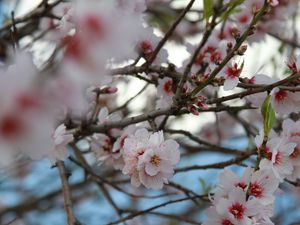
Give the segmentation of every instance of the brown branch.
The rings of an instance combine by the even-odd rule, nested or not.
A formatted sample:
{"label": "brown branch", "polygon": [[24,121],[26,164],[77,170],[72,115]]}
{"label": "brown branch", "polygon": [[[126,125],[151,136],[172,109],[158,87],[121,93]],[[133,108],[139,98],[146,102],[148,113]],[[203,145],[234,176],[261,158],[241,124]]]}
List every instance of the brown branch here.
{"label": "brown branch", "polygon": [[203,145],[207,146],[207,149],[211,148],[218,151],[222,153],[227,153],[241,155],[245,154],[245,152],[243,152],[237,149],[231,149],[216,145],[213,144],[199,138],[195,136],[189,132],[185,130],[180,130],[166,129],[164,130],[166,133],[177,134],[181,134],[187,137],[197,143],[201,145]]}
{"label": "brown branch", "polygon": [[191,96],[194,96],[210,83],[213,81],[213,80],[218,74],[232,58],[232,57],[236,55],[241,45],[242,45],[249,35],[251,35],[253,31],[253,28],[257,23],[263,16],[267,10],[268,8],[268,4],[266,0],[265,0],[264,4],[260,11],[254,16],[249,26],[239,39],[238,39],[236,43],[232,49],[226,56],[222,61],[219,66],[214,69],[211,73],[209,77],[202,84],[197,87],[191,92]]}
{"label": "brown branch", "polygon": [[62,186],[62,190],[64,198],[64,207],[66,212],[67,218],[67,224],[70,225],[74,225],[76,222],[73,211],[72,206],[71,195],[70,188],[68,182],[68,176],[63,161],[58,161],[57,164],[61,180]]}
{"label": "brown branch", "polygon": [[197,165],[180,168],[175,170],[176,173],[186,172],[187,171],[195,170],[216,169],[222,169],[226,167],[231,165],[236,164],[248,158],[256,152],[252,151],[247,153],[246,154],[236,158],[223,162],[216,163],[212,164],[204,165]]}
{"label": "brown branch", "polygon": [[60,3],[64,1],[65,0],[57,0],[49,5],[48,3],[46,8],[44,4],[41,4],[36,8],[27,14],[23,16],[18,18],[14,18],[14,21],[7,23],[2,27],[0,29],[0,33],[6,31],[8,31],[11,27],[16,25],[22,23],[33,20],[38,19],[42,17],[47,16],[47,13],[53,8]]}
{"label": "brown branch", "polygon": [[[164,207],[168,205],[173,204],[180,202],[187,201],[192,199],[199,198],[194,196],[195,197],[190,197],[182,198],[174,200],[169,201],[155,206],[149,208],[144,210],[133,213],[128,216],[123,218],[122,220],[118,220],[107,224],[107,225],[111,225],[118,224],[123,222],[134,218],[141,215],[146,214],[149,212],[150,212],[159,208]],[[201,196],[201,198],[204,197],[206,196]]]}
{"label": "brown branch", "polygon": [[276,82],[269,85],[267,85],[253,89],[250,89],[246,91],[218,98],[214,99],[207,100],[207,104],[211,104],[224,102],[230,100],[237,99],[241,99],[244,97],[249,95],[258,93],[272,90],[274,88],[292,81],[298,78],[300,78],[300,74],[294,74],[282,80]]}
{"label": "brown branch", "polygon": [[[21,216],[27,212],[30,211],[39,209],[38,207],[40,203],[41,202],[45,201],[49,203],[51,200],[55,198],[61,194],[61,189],[54,191],[38,198],[30,198],[17,205],[1,209],[0,212],[0,219],[5,215],[9,213],[14,213],[19,216]],[[70,184],[70,189],[72,189],[76,190],[81,189],[90,183],[90,182],[85,180],[71,185]]]}

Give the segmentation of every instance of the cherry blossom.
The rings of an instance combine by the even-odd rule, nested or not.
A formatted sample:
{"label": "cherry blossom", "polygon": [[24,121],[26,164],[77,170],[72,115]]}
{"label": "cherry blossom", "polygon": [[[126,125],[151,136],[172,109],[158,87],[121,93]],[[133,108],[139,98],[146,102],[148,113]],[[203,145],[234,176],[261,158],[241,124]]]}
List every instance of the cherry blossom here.
{"label": "cherry blossom", "polygon": [[284,120],[282,125],[283,129],[283,136],[287,137],[289,141],[296,143],[297,145],[296,147],[290,156],[290,160],[293,166],[293,170],[292,174],[288,177],[289,179],[295,181],[295,180],[300,178],[300,156],[299,152],[300,136],[300,126],[299,121],[295,122],[290,119],[285,119],[287,120]]}
{"label": "cherry blossom", "polygon": [[295,73],[299,73],[300,71],[300,56],[296,56],[298,57],[293,57],[289,58],[288,62],[287,63],[288,68],[292,71],[291,72]]}
{"label": "cherry blossom", "polygon": [[150,135],[146,129],[138,129],[133,136],[129,136],[125,139],[124,148],[124,152],[123,156],[125,164],[123,169],[123,173],[131,176],[131,180],[133,185],[138,186],[142,183],[146,188],[161,189],[164,183],[167,183],[172,176],[174,171],[174,166],[179,162],[180,154],[178,150],[179,146],[176,141],[172,140],[168,140],[164,141],[163,133],[161,131],[151,134]]}
{"label": "cherry blossom", "polygon": [[49,158],[52,163],[54,163],[58,160],[62,160],[60,161],[66,160],[69,155],[68,154],[67,148],[66,145],[71,142],[73,141],[73,135],[71,134],[67,134],[66,131],[66,126],[63,124],[62,124],[57,127],[52,136],[54,143],[55,146],[52,153],[50,153]]}
{"label": "cherry blossom", "polygon": [[228,65],[225,69],[224,74],[225,72],[224,78],[225,76],[224,89],[225,90],[231,90],[237,86],[239,79],[239,77],[242,71],[242,67],[244,66],[240,66],[237,64],[238,63],[233,61],[229,67]]}
{"label": "cherry blossom", "polygon": [[288,114],[292,112],[299,112],[300,110],[300,97],[299,93],[294,93],[289,91],[283,90],[278,89],[280,88],[275,88],[271,93],[271,100],[274,107],[275,111],[281,114]]}
{"label": "cherry blossom", "polygon": [[294,151],[294,150],[297,144],[289,142],[287,138],[283,137],[274,137],[269,140],[266,145],[265,153],[266,157],[260,163],[260,168],[263,169],[269,169],[271,168],[277,178],[282,182],[284,178],[291,174],[293,170],[293,167],[291,161],[289,157]]}
{"label": "cherry blossom", "polygon": [[246,193],[242,190],[238,188],[234,188],[229,192],[228,199],[226,198],[222,198],[222,197],[217,200],[216,210],[218,214],[228,216],[230,220],[232,220],[234,225],[235,224],[251,224],[251,219],[248,217],[252,217],[258,215],[260,211],[263,207],[264,206],[260,205],[258,201],[254,199],[252,200],[246,200]]}

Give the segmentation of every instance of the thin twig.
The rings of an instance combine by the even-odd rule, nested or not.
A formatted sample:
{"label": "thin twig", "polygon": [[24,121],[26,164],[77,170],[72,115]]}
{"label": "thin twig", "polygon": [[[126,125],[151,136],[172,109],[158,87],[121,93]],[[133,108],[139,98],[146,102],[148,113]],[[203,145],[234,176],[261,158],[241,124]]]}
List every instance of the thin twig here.
{"label": "thin twig", "polygon": [[63,161],[58,161],[57,164],[61,180],[62,186],[62,190],[64,198],[64,207],[66,212],[67,218],[67,224],[70,225],[74,225],[76,221],[74,215],[72,207],[71,195],[70,188],[68,182],[68,176]]}

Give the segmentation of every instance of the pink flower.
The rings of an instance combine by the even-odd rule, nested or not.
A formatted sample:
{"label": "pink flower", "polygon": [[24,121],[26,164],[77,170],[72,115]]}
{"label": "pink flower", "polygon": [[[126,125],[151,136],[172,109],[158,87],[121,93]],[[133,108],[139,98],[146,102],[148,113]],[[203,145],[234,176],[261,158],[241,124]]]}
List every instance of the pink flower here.
{"label": "pink flower", "polygon": [[278,187],[279,183],[278,179],[276,178],[270,169],[262,169],[257,171],[256,171],[252,174],[247,192],[250,197],[253,197],[259,200],[261,204],[266,205],[272,204],[274,201],[274,194]]}
{"label": "pink flower", "polygon": [[300,110],[300,95],[299,93],[295,93],[285,90],[281,90],[278,88],[274,88],[271,93],[271,100],[275,111],[280,114],[289,114],[292,112],[299,112]]}
{"label": "pink flower", "polygon": [[68,156],[67,144],[68,144],[73,141],[73,135],[66,132],[66,128],[64,124],[62,124],[57,127],[52,136],[54,143],[54,148],[52,152],[51,151],[48,157],[53,164],[58,160],[66,160],[69,155]]}
{"label": "pink flower", "polygon": [[282,126],[283,132],[282,134],[291,142],[293,142],[297,144],[297,146],[289,157],[293,166],[293,171],[291,175],[287,178],[294,181],[300,178],[300,121],[295,122],[290,119],[286,119],[285,121],[284,119]]}
{"label": "pink flower", "polygon": [[289,142],[287,138],[283,137],[274,137],[269,140],[266,145],[266,151],[265,149],[266,158],[263,159],[260,163],[260,168],[263,169],[272,169],[273,172],[276,177],[282,182],[284,178],[285,178],[292,173],[293,169],[293,167],[291,161],[289,157],[293,152],[297,144]]}
{"label": "pink flower", "polygon": [[222,198],[218,199],[218,203],[216,206],[216,210],[219,215],[223,215],[228,217],[232,222],[233,220],[233,224],[241,224],[246,225],[251,224],[251,219],[248,217],[252,217],[258,214],[263,206],[259,204],[259,203],[256,199],[250,200],[246,200],[246,193],[242,190],[239,188],[235,188],[233,187],[231,191],[229,193],[228,198]]}
{"label": "pink flower", "polygon": [[231,191],[233,187],[241,188],[242,190],[246,191],[249,184],[251,175],[253,171],[253,169],[249,167],[244,171],[244,173],[242,177],[240,177],[231,171],[229,170],[223,170],[225,171],[221,173],[219,178],[220,182],[219,185],[220,191],[216,193],[216,196],[227,196],[230,191]]}
{"label": "pink flower", "polygon": [[170,78],[166,77],[162,79],[158,79],[157,94],[158,98],[156,106],[158,108],[163,108],[167,107],[172,103],[172,99],[174,95],[173,88],[173,80]]}
{"label": "pink flower", "polygon": [[124,146],[124,152],[123,156],[125,164],[123,171],[124,174],[129,174],[131,177],[131,181],[133,185],[138,186],[142,183],[146,188],[161,189],[164,183],[167,183],[174,173],[174,169],[175,165],[179,162],[180,156],[179,149],[178,151],[179,146],[176,141],[172,140],[168,140],[164,141],[164,139],[162,131],[154,133],[150,135],[148,131],[144,128],[136,131],[135,134],[130,136],[126,138]]}
{"label": "pink flower", "polygon": [[125,174],[129,174],[131,177],[131,174],[137,170],[138,160],[141,155],[143,155],[146,150],[147,147],[150,134],[147,130],[143,128],[144,129],[138,129],[134,134],[129,136],[125,139],[124,146],[123,158],[124,158],[125,165],[122,171]]}
{"label": "pink flower", "polygon": [[137,127],[134,125],[129,125],[128,127],[124,128],[121,132],[121,134],[114,143],[112,152],[122,154],[124,150],[124,146],[126,138],[137,130]]}
{"label": "pink flower", "polygon": [[300,55],[296,56],[298,57],[292,57],[288,60],[287,64],[288,68],[292,71],[290,72],[297,74],[295,73],[300,73]]}
{"label": "pink flower", "polygon": [[242,66],[239,66],[236,62],[232,61],[231,65],[227,65],[227,67],[225,67],[224,76],[225,77],[224,88],[225,91],[230,90],[231,90],[237,86],[239,79],[239,77],[242,71]]}
{"label": "pink flower", "polygon": [[[154,32],[153,28],[147,27],[143,28],[142,28],[140,33],[137,37],[136,44],[136,52],[137,54],[142,56],[145,60],[149,60],[152,54],[160,40],[160,39]],[[164,48],[159,51],[154,61],[154,63],[160,63],[167,62],[168,54],[167,50]],[[136,58],[138,56],[136,55],[132,57]]]}

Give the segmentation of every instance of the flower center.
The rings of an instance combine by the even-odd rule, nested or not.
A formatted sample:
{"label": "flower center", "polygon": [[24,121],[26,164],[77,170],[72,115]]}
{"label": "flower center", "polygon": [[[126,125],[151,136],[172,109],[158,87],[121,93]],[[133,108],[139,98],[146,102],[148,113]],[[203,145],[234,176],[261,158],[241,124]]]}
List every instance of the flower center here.
{"label": "flower center", "polygon": [[163,87],[165,91],[165,92],[170,93],[172,90],[172,82],[173,84],[172,80],[168,80],[164,85]]}
{"label": "flower center", "polygon": [[142,52],[146,55],[151,54],[153,50],[152,44],[148,41],[142,41],[139,45],[140,48]]}
{"label": "flower center", "polygon": [[226,72],[229,78],[234,79],[235,77],[239,77],[241,73],[241,68],[238,68],[238,66],[236,62],[233,66],[228,67]]}
{"label": "flower center", "polygon": [[234,203],[229,209],[229,212],[237,219],[239,220],[243,218],[245,210],[245,209],[242,204],[241,204],[237,202],[238,203]]}
{"label": "flower center", "polygon": [[281,91],[276,92],[275,96],[275,100],[279,102],[283,101],[287,96],[287,92],[283,90],[279,90]]}
{"label": "flower center", "polygon": [[150,163],[155,166],[157,166],[155,167],[159,166],[160,162],[161,162],[161,158],[159,156],[155,155],[153,155],[150,160]]}
{"label": "flower center", "polygon": [[252,183],[250,185],[249,191],[250,195],[252,195],[258,198],[260,198],[262,196],[263,188],[256,182]]}

